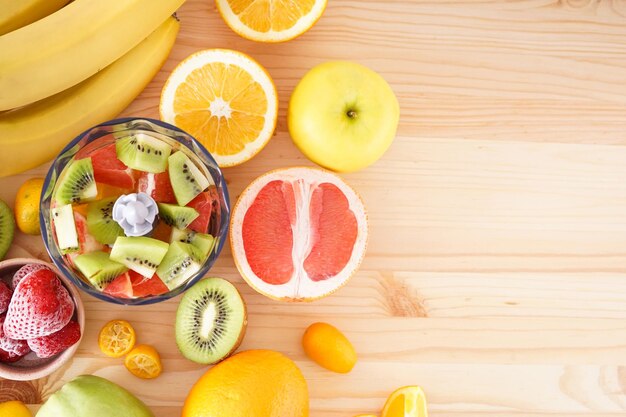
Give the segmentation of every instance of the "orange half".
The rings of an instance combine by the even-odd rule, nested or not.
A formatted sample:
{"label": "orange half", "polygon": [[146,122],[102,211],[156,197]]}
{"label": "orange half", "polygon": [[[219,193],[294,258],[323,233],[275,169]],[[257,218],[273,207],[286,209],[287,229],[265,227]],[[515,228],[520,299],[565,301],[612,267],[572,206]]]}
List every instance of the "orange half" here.
{"label": "orange half", "polygon": [[276,89],[272,79],[264,68],[250,57],[240,52],[221,49],[212,49],[195,53],[180,63],[167,80],[162,92],[160,106],[161,119],[184,130],[201,142],[213,156],[220,167],[227,167],[241,164],[256,155],[269,141],[276,126],[278,107],[278,101]]}
{"label": "orange half", "polygon": [[304,33],[312,27],[322,15],[327,5],[327,0],[217,0],[218,10],[229,27],[241,36],[251,40],[262,42],[283,42],[294,38]]}

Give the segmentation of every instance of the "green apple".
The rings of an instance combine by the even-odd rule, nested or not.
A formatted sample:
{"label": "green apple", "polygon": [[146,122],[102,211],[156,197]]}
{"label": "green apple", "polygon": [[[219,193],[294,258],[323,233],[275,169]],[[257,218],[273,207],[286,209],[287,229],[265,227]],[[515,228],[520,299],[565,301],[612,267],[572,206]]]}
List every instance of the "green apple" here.
{"label": "green apple", "polygon": [[288,127],[294,143],[312,161],[326,168],[340,172],[351,172],[367,167],[379,159],[390,146],[396,134],[399,118],[399,105],[396,97],[389,85],[379,74],[364,66],[356,63],[343,61],[335,61],[321,64],[310,70],[297,85],[290,99],[288,114]]}
{"label": "green apple", "polygon": [[154,417],[153,413],[138,399],[123,388],[103,378],[89,375],[80,376],[65,384],[60,390],[53,394],[39,410],[35,417]]}

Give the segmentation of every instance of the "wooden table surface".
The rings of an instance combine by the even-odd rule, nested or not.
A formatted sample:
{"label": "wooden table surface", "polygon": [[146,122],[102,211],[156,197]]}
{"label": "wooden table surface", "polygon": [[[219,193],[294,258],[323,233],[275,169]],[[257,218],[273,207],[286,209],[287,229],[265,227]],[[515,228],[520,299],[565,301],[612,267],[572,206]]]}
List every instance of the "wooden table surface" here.
{"label": "wooden table surface", "polygon": [[[271,301],[256,293],[241,280],[226,247],[211,274],[231,279],[242,292],[249,307],[249,329],[241,349],[264,348],[279,350],[294,359],[308,379],[313,417],[347,417],[366,412],[378,412],[392,389],[416,383],[426,390],[432,417],[608,417],[626,414],[626,146],[626,0],[413,1],[330,0],[324,16],[312,30],[295,41],[276,45],[254,43],[236,36],[223,22],[211,0],[189,0],[178,13],[183,27],[171,56],[159,75],[123,115],[156,117],[161,87],[176,63],[198,49],[217,47],[246,51],[267,67],[277,84],[280,97],[279,123],[274,139],[253,161],[224,171],[234,201],[249,181],[272,168],[311,164],[293,146],[286,129],[286,105],[293,87],[311,66],[327,60],[356,60],[380,72],[390,83],[401,103],[401,119],[397,139],[382,160],[361,172],[342,176],[362,194],[369,212],[371,238],[364,264],[349,284],[333,296],[311,304],[292,305]],[[85,373],[106,377],[130,389],[149,405],[158,417],[177,416],[190,386],[207,369],[183,359],[174,344],[173,325],[178,299],[143,308],[120,308],[83,295],[87,311],[87,330],[74,361],[48,378],[28,383],[1,382],[0,398],[21,394],[34,408],[69,379]],[[128,374],[121,361],[104,357],[97,348],[96,335],[101,326],[112,318],[126,318],[135,325],[141,342],[155,345],[164,359],[164,374],[155,381],[141,381]],[[319,320],[335,323],[354,343],[361,359],[350,375],[330,374],[305,358],[299,342],[306,325]],[[9,256],[47,257],[39,237],[18,236]],[[0,181],[0,197],[10,202],[24,179],[45,174],[46,166]]]}

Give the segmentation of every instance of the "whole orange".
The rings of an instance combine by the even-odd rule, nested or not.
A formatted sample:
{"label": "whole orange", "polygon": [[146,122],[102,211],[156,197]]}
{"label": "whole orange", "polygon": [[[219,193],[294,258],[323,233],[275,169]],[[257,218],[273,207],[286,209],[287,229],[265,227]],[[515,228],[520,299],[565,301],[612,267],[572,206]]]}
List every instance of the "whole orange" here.
{"label": "whole orange", "polygon": [[192,388],[184,404],[181,417],[309,417],[309,401],[307,384],[302,374],[294,362],[282,354],[274,351],[264,350],[251,350],[239,353],[225,360],[207,371]]}
{"label": "whole orange", "polygon": [[43,178],[34,178],[26,181],[20,188],[17,193],[15,201],[15,215],[18,228],[24,233],[34,235],[40,234],[39,212],[40,198],[44,182]]}
{"label": "whole orange", "polygon": [[307,356],[321,366],[329,370],[339,373],[346,373],[350,372],[356,363],[357,357],[354,347],[346,337],[335,327],[327,323],[320,323],[315,323],[308,327],[303,336],[302,343],[304,349]]}

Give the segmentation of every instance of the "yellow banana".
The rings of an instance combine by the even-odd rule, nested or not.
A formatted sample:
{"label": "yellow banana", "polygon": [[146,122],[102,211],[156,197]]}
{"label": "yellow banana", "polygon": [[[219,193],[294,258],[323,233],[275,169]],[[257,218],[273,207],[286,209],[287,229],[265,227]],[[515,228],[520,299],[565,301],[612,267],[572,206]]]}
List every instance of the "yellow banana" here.
{"label": "yellow banana", "polygon": [[24,28],[0,36],[0,111],[10,109],[29,104],[65,90],[88,78],[110,64],[130,50],[149,35],[186,0],[76,0],[57,12]]}
{"label": "yellow banana", "polygon": [[170,16],[156,31],[120,59],[87,80],[63,92],[41,101],[25,107],[0,114],[0,177],[12,175],[37,166],[53,158],[68,142],[88,128],[117,116],[145,87],[159,70],[167,58],[172,47],[179,29],[179,22]]}
{"label": "yellow banana", "polygon": [[67,4],[69,0],[0,0],[0,35],[10,32],[34,22],[57,11]]}

